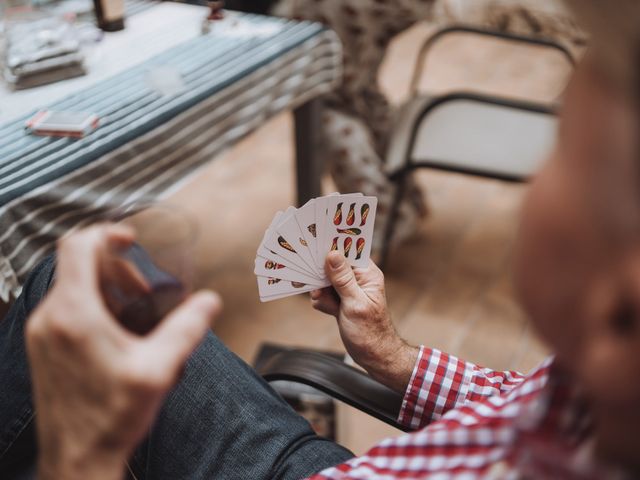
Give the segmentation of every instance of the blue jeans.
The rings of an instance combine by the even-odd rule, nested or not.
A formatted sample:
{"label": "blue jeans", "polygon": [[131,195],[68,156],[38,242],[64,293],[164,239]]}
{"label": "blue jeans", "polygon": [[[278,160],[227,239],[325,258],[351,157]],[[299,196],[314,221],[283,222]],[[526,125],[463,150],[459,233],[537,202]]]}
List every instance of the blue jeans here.
{"label": "blue jeans", "polygon": [[[250,367],[226,348],[214,334],[210,333],[188,361],[181,381],[168,396],[147,437],[138,448],[129,464],[138,479],[248,479],[300,479],[347,460],[353,456],[347,449],[314,434],[308,423],[291,409]],[[36,268],[24,285],[23,292],[0,325],[0,476],[3,480],[35,478],[37,447],[29,371],[24,342],[24,325],[27,317],[46,293],[53,277],[54,259],[49,257]]]}

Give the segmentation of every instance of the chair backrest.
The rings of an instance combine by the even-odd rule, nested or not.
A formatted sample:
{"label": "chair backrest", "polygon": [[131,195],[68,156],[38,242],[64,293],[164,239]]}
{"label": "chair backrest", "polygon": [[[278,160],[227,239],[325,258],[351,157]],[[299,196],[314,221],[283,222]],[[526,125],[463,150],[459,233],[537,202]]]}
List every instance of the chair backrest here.
{"label": "chair backrest", "polygon": [[516,45],[518,44],[534,46],[551,51],[559,52],[572,69],[576,65],[576,61],[570,50],[563,45],[550,39],[506,33],[493,30],[473,27],[465,25],[450,25],[438,30],[426,39],[419,50],[411,77],[411,81],[409,91],[411,97],[419,95],[419,89],[420,81],[424,73],[427,57],[435,45],[442,40],[456,34],[473,35],[471,36],[492,38]]}
{"label": "chair backrest", "polygon": [[558,120],[553,111],[539,106],[480,96],[459,94],[445,97],[440,101],[433,103],[430,108],[416,119],[413,138],[407,153],[413,166],[424,166],[512,180],[523,180],[532,176],[554,148]]}
{"label": "chair backrest", "polygon": [[437,31],[426,40],[420,49],[412,76],[409,99],[401,114],[393,135],[387,160],[387,173],[391,176],[396,176],[418,167],[430,167],[511,180],[525,180],[532,176],[553,149],[558,124],[553,105],[508,99],[485,94],[461,92],[434,98],[418,94],[420,79],[424,72],[427,56],[435,44],[442,39],[453,34],[460,34],[489,37],[514,44],[530,45],[560,53],[572,68],[576,62],[571,52],[564,46],[552,40],[506,33],[460,25],[451,25]]}

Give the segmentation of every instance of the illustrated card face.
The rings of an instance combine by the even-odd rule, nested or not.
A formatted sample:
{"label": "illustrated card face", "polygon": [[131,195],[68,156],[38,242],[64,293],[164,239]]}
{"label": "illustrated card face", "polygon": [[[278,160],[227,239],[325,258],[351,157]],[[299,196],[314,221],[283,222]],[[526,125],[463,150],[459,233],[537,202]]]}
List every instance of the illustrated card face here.
{"label": "illustrated card face", "polygon": [[317,234],[316,211],[315,200],[311,200],[304,205],[305,206],[299,208],[295,214],[295,217],[299,228],[307,244],[317,272],[320,276],[324,276],[324,264],[318,260],[317,253]]}
{"label": "illustrated card face", "polygon": [[[321,245],[324,245],[325,222],[325,218],[327,214],[327,202],[330,197],[340,196],[339,192],[334,192],[326,196],[315,199],[316,234],[316,259],[323,267],[326,253],[321,251]],[[324,269],[322,271],[324,274]]]}
{"label": "illustrated card face", "polygon": [[271,277],[283,280],[294,281],[316,286],[318,288],[322,288],[331,283],[326,280],[321,280],[315,277],[312,277],[292,269],[272,258],[257,256],[255,262],[254,273],[258,276]]}
{"label": "illustrated card face", "polygon": [[377,203],[377,197],[365,197],[342,196],[328,198],[327,209],[329,213],[325,219],[325,235],[322,250],[326,253],[333,250],[342,251],[351,265],[357,267],[366,267],[369,263]]}
{"label": "illustrated card face", "polygon": [[318,287],[305,284],[301,282],[293,282],[279,279],[259,276],[257,279],[259,294],[261,301],[267,301],[274,298],[269,297],[278,296],[278,298],[282,298],[288,294],[293,295],[306,292],[317,289]]}
{"label": "illustrated card face", "polygon": [[293,207],[289,207],[283,216],[280,223],[275,227],[275,231],[279,234],[278,242],[281,243],[280,238],[283,238],[292,247],[308,269],[316,275],[318,274],[314,259],[310,252],[308,244],[301,231],[296,218],[297,209]]}
{"label": "illustrated card face", "polygon": [[315,206],[316,234],[317,238],[316,245],[316,257],[320,263],[323,259],[322,250],[322,245],[324,245],[324,240],[325,220],[327,212],[327,207],[326,205],[328,200],[327,197],[324,197],[316,199]]}
{"label": "illustrated card face", "polygon": [[276,231],[269,228],[266,232],[263,241],[263,245],[269,250],[275,253],[297,267],[297,269],[309,275],[314,276],[314,269],[307,265],[304,261],[298,254],[292,243]]}
{"label": "illustrated card face", "polygon": [[317,257],[323,266],[327,254],[329,250],[326,246],[330,239],[329,236],[331,233],[330,229],[331,225],[329,218],[332,214],[330,206],[330,202],[339,202],[338,199],[342,199],[357,198],[363,197],[362,193],[355,193],[351,194],[335,194],[316,199],[316,221],[318,232],[317,253]]}
{"label": "illustrated card face", "polygon": [[298,271],[303,274],[307,271],[303,268],[299,267],[298,265],[279,255],[274,251],[266,247],[265,244],[266,239],[270,236],[270,231],[274,229],[277,224],[279,224],[283,217],[284,212],[278,211],[275,215],[265,233],[257,251],[257,255],[260,256],[271,259],[276,262],[284,265],[289,269]]}
{"label": "illustrated card face", "polygon": [[265,258],[284,265],[289,269],[297,272],[304,275],[305,271],[292,263],[266,248],[263,244],[258,248],[257,255],[258,256]]}

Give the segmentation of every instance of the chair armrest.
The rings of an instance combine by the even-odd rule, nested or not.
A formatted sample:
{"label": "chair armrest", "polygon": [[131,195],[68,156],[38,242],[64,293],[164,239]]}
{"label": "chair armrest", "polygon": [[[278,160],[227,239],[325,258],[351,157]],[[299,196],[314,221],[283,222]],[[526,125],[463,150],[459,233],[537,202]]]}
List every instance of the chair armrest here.
{"label": "chair armrest", "polygon": [[282,380],[305,384],[323,392],[396,428],[405,431],[410,430],[396,421],[403,401],[403,396],[376,381],[365,373],[334,358],[317,352],[302,350],[294,350],[279,353],[269,360],[257,371],[267,382]]}

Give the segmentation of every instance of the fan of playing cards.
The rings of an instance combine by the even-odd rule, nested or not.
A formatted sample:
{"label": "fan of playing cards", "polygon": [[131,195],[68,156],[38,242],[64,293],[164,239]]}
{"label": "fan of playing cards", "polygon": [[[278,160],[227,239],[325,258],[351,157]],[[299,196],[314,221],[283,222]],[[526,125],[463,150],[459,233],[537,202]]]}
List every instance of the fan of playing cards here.
{"label": "fan of playing cards", "polygon": [[342,195],[337,193],[311,200],[300,208],[289,207],[285,212],[277,212],[265,234],[257,252],[254,272],[257,276],[260,300],[266,302],[325,287],[330,285],[324,271],[325,258],[329,251],[338,250],[342,252],[352,266],[361,267],[367,266],[369,262],[377,202],[377,198],[364,196],[360,193]]}

